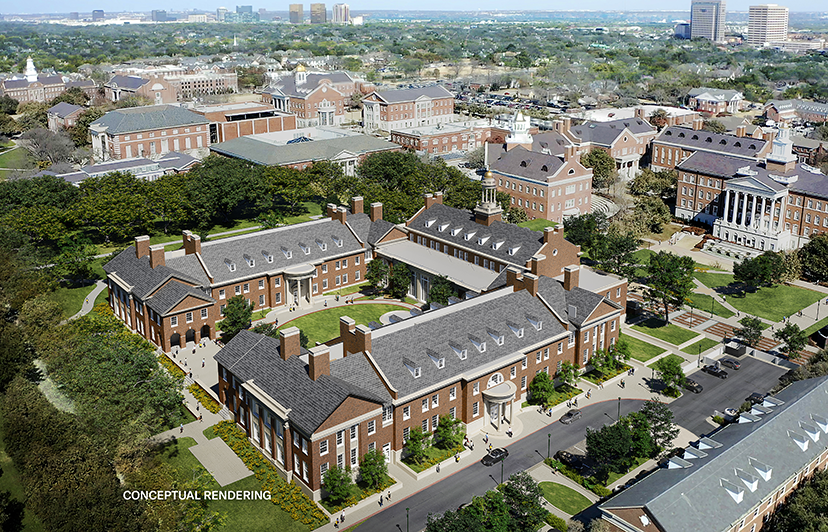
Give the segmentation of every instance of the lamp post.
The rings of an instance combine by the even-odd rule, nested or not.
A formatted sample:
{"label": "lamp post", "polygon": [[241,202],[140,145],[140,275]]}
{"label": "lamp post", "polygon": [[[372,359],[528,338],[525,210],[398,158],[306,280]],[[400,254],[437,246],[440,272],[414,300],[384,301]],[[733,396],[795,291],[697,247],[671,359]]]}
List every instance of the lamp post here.
{"label": "lamp post", "polygon": [[711,319],[713,318],[714,314],[715,301],[715,297],[711,296]]}
{"label": "lamp post", "polygon": [[549,433],[548,436],[547,458],[548,459],[550,458],[551,442],[551,433]]}
{"label": "lamp post", "polygon": [[407,506],[406,511],[406,532],[409,532],[409,509]]}
{"label": "lamp post", "polygon": [[618,404],[617,419],[620,420],[621,399],[621,397],[618,397]]}
{"label": "lamp post", "polygon": [[504,469],[505,455],[501,460],[501,484],[503,484],[504,480]]}

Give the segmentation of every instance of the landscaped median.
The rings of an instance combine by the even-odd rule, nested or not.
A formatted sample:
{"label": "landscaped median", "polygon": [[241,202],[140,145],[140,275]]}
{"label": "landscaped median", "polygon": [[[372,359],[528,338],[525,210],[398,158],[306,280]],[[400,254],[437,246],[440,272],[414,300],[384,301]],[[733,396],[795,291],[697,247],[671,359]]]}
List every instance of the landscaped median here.
{"label": "landscaped median", "polygon": [[215,425],[213,429],[242,460],[249,469],[253,471],[263,490],[270,491],[273,503],[278,505],[296,521],[303,523],[311,529],[315,529],[327,524],[330,520],[321,509],[294,484],[286,482],[279,474],[275,466],[253,447],[246,435],[233,421],[225,420]]}
{"label": "landscaped median", "polygon": [[218,413],[221,409],[221,405],[207,392],[197,383],[193,383],[187,388],[191,393],[206,409],[212,413]]}
{"label": "landscaped median", "polygon": [[171,376],[177,380],[183,380],[187,374],[165,354],[160,354],[157,358],[159,362],[171,375]]}

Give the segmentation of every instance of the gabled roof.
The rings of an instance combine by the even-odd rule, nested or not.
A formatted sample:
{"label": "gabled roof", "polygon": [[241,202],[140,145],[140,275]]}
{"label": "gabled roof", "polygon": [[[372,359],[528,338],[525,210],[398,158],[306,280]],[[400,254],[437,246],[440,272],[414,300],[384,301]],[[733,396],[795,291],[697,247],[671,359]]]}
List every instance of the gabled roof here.
{"label": "gabled roof", "polygon": [[161,315],[165,315],[188,296],[194,297],[200,301],[199,305],[211,305],[215,303],[214,299],[208,296],[202,291],[197,290],[192,287],[173,280],[163,286],[145,301],[146,305]]}
{"label": "gabled roof", "polygon": [[135,76],[114,75],[105,85],[105,86],[132,90],[136,90],[149,82],[151,80]]}
{"label": "gabled roof", "polygon": [[335,91],[338,84],[351,83],[356,83],[346,72],[328,72],[324,73],[308,73],[305,82],[297,86],[295,82],[295,77],[292,73],[281,78],[264,92],[272,94],[275,89],[285,95],[304,98],[309,94],[319,88],[321,81],[326,79],[331,81]]}
{"label": "gabled roof", "polygon": [[[490,227],[476,223],[473,216],[470,212],[435,203],[430,209],[424,209],[407,223],[408,229],[450,242],[458,248],[494,257],[504,262],[524,267],[529,259],[538,252],[543,244],[543,235],[538,232],[496,220]],[[492,247],[499,242],[503,242],[496,250]],[[457,229],[461,229],[453,235],[452,232]],[[474,235],[466,239],[472,232]],[[481,244],[478,239],[483,239]]]}
{"label": "gabled roof", "polygon": [[[567,318],[570,322],[579,327],[590,319],[593,313],[605,299],[603,296],[575,286],[571,291],[564,291],[567,305]],[[569,311],[569,306],[573,306],[576,310],[574,317]]]}
{"label": "gabled roof", "polygon": [[104,271],[109,275],[115,274],[133,287],[133,292],[138,298],[143,300],[167,281],[174,278],[197,285],[199,280],[191,278],[183,273],[166,266],[150,267],[149,257],[136,258],[135,246],[130,246],[103,265]]}
{"label": "gabled roof", "polygon": [[453,94],[439,84],[426,87],[409,89],[404,89],[384,91],[374,91],[368,95],[374,94],[382,101],[389,104],[412,102],[421,97],[426,97],[431,99],[442,98],[453,98]]}
{"label": "gabled roof", "polygon": [[120,134],[175,127],[181,127],[193,125],[205,125],[210,122],[202,115],[180,107],[169,105],[160,105],[143,107],[129,108],[111,111],[90,125],[90,127],[106,128],[106,134]]}
{"label": "gabled roof", "polygon": [[656,142],[667,143],[691,150],[701,150],[718,152],[744,158],[755,158],[766,146],[767,142],[763,139],[744,138],[729,134],[722,134],[676,126],[666,127],[655,140]]}
{"label": "gabled roof", "polygon": [[316,140],[287,145],[277,145],[259,140],[254,136],[245,136],[219,143],[210,145],[211,151],[228,156],[246,160],[258,164],[272,166],[281,166],[312,161],[331,160],[345,151],[358,155],[379,151],[396,150],[401,146],[385,140],[365,135],[356,135],[345,137]]}
{"label": "gabled roof", "polygon": [[47,110],[47,113],[55,115],[61,118],[65,118],[71,114],[79,110],[83,110],[84,107],[72,104],[65,102],[61,102]]}
{"label": "gabled roof", "polygon": [[373,246],[392,229],[396,226],[392,223],[382,219],[372,222],[367,214],[361,213],[348,213],[346,222],[351,228],[360,240]]}
{"label": "gabled roof", "polygon": [[704,87],[690,89],[687,96],[698,99],[709,101],[726,102],[744,100],[744,96],[742,92],[735,90],[720,89]]}
{"label": "gabled roof", "polygon": [[559,157],[563,157],[566,147],[572,144],[565,136],[553,131],[544,131],[537,134],[533,135],[533,140],[532,151],[540,153],[548,153]]}
{"label": "gabled roof", "polygon": [[[600,509],[611,512],[617,508],[646,508],[665,532],[696,532],[702,530],[728,530],[744,516],[770,497],[782,485],[825,450],[824,438],[828,437],[828,376],[795,382],[774,397],[783,403],[771,407],[755,421],[728,424],[709,437],[717,445],[699,445],[706,456],[685,459],[690,466],[660,469],[600,505]],[[630,523],[637,528],[640,523]],[[824,441],[812,441],[819,437]]]}
{"label": "gabled roof", "polygon": [[655,129],[647,122],[639,118],[633,118],[628,120],[617,120],[605,122],[596,122],[590,121],[580,125],[571,127],[569,131],[571,135],[579,139],[583,143],[591,142],[592,143],[607,146],[611,146],[626,129],[634,135],[655,132]]}
{"label": "gabled roof", "polygon": [[522,177],[546,184],[548,178],[555,174],[564,164],[563,160],[557,156],[528,150],[521,146],[506,151],[502,146],[494,144],[486,144],[490,151],[489,162],[490,169],[494,172]]}
{"label": "gabled roof", "polygon": [[794,110],[800,113],[805,113],[821,115],[828,115],[828,104],[802,100],[770,100],[765,105],[766,109],[772,106],[780,111],[785,110]]}
{"label": "gabled roof", "polygon": [[27,88],[35,83],[39,83],[43,85],[63,85],[64,83],[62,77],[57,75],[38,75],[36,82],[30,82],[26,79],[8,80],[1,81],[5,89],[16,89]]}

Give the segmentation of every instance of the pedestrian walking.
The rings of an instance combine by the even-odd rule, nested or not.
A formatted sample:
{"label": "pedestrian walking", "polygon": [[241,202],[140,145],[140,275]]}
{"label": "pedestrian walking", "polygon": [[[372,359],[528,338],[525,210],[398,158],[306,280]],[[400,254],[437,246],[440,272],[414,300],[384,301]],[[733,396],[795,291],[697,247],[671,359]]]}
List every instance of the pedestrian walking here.
{"label": "pedestrian walking", "polygon": [[472,441],[470,441],[470,450],[473,451],[474,451],[474,442]]}
{"label": "pedestrian walking", "polygon": [[343,525],[345,522],[345,515],[343,510],[340,517],[340,521]]}
{"label": "pedestrian walking", "polygon": [[183,433],[183,429],[184,427],[182,422],[180,425],[180,433]]}
{"label": "pedestrian walking", "polygon": [[200,423],[203,422],[203,414],[200,414],[199,417],[199,421]]}
{"label": "pedestrian walking", "polygon": [[576,408],[578,407],[578,402],[577,398],[575,398],[573,403]]}
{"label": "pedestrian walking", "polygon": [[339,529],[339,518],[337,518],[335,522],[335,528]]}
{"label": "pedestrian walking", "polygon": [[198,401],[196,404],[196,410],[199,411],[200,409],[200,404]]}
{"label": "pedestrian walking", "polygon": [[379,500],[379,506],[382,507],[383,507],[383,500],[384,500],[382,496],[383,495],[380,495]]}
{"label": "pedestrian walking", "polygon": [[[388,501],[390,501],[391,497],[391,491],[389,490],[387,494],[386,499]],[[458,454],[457,456],[459,456]]]}
{"label": "pedestrian walking", "polygon": [[436,472],[439,473],[440,473],[440,464],[438,463],[436,467]]}
{"label": "pedestrian walking", "polygon": [[625,388],[625,381],[622,379],[620,382],[621,387],[622,389]]}
{"label": "pedestrian walking", "polygon": [[493,447],[491,443],[489,443],[488,446],[488,451],[491,451]]}
{"label": "pedestrian walking", "polygon": [[206,360],[205,358],[202,358],[202,368],[205,368]]}
{"label": "pedestrian walking", "polygon": [[484,436],[484,443],[488,443],[488,435],[487,432]]}
{"label": "pedestrian walking", "polygon": [[455,462],[458,463],[459,463],[460,458],[459,453],[456,453],[455,456]]}

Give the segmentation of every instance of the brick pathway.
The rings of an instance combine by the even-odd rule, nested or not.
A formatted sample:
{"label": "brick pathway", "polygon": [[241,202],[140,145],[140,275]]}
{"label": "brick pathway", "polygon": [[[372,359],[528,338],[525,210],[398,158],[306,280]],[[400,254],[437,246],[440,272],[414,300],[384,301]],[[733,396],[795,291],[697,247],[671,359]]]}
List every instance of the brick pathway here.
{"label": "brick pathway", "polygon": [[[730,338],[734,338],[734,328],[730,325],[720,322],[716,322],[715,324],[705,329],[705,332],[709,333],[714,336]],[[762,351],[768,352],[780,344],[776,340],[763,336],[758,343],[757,348]]]}
{"label": "brick pathway", "polygon": [[695,312],[692,315],[692,324],[691,321],[691,315],[688,311],[678,316],[671,317],[671,322],[672,322],[687,328],[697,327],[702,324],[710,320],[708,316]]}

